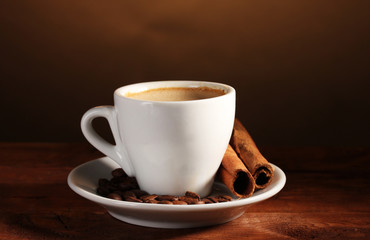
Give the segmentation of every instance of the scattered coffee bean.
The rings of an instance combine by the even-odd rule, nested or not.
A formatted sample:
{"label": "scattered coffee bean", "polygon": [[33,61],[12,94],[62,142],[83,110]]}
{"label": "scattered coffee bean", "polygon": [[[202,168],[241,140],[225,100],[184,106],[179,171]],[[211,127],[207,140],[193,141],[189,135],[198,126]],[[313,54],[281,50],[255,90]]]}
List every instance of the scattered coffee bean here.
{"label": "scattered coffee bean", "polygon": [[219,203],[223,202],[227,202],[227,200],[223,198],[216,197],[216,198]]}
{"label": "scattered coffee bean", "polygon": [[128,196],[130,197],[124,198],[125,201],[136,202],[144,202],[142,200],[135,197],[134,197]]}
{"label": "scattered coffee bean", "polygon": [[195,203],[199,202],[199,200],[191,197],[186,196],[182,196],[178,198],[180,199],[178,200],[184,201],[188,204],[197,204]]}
{"label": "scattered coffee bean", "polygon": [[154,194],[152,195],[144,195],[139,198],[142,199],[144,202],[154,200],[159,196]]}
{"label": "scattered coffee bean", "polygon": [[166,204],[173,205],[173,202],[171,201],[165,200],[161,200],[163,201],[158,201],[158,204]]}
{"label": "scattered coffee bean", "polygon": [[184,201],[178,200],[174,200],[172,203],[175,205],[189,205]]}
{"label": "scattered coffee bean", "polygon": [[118,191],[113,192],[121,196],[121,198],[123,198],[123,194],[124,192],[120,190],[116,190]]}
{"label": "scattered coffee bean", "polygon": [[135,192],[130,191],[126,191],[124,192],[123,193],[123,198],[125,199],[130,197],[131,198],[137,198],[135,194],[133,193]]}
{"label": "scattered coffee bean", "polygon": [[135,188],[135,185],[129,184],[123,182],[119,182],[121,183],[118,183],[118,189],[119,189],[123,191],[125,191],[130,190]]}
{"label": "scattered coffee bean", "polygon": [[149,194],[139,188],[136,178],[130,177],[124,172],[122,168],[118,168],[111,171],[112,177],[110,180],[103,178],[98,179],[98,183],[97,194],[101,196],[116,200],[119,200],[142,203],[161,204],[188,205],[193,204],[206,204],[230,201],[232,201],[232,197],[227,195],[210,196],[202,199],[200,197],[197,193],[189,191],[186,192],[184,196],[163,195]]}
{"label": "scattered coffee bean", "polygon": [[123,169],[122,168],[118,168],[114,170],[111,172],[111,173],[113,177],[123,177],[121,176],[125,177],[127,176]]}
{"label": "scattered coffee bean", "polygon": [[97,189],[97,191],[98,195],[106,197],[111,191],[107,188],[109,187],[102,186],[99,186]]}
{"label": "scattered coffee bean", "polygon": [[219,200],[215,197],[207,197],[207,199],[208,199],[214,203],[217,203],[218,201]]}
{"label": "scattered coffee bean", "polygon": [[198,200],[199,201],[200,200],[200,196],[197,194],[193,192],[187,191],[185,194],[185,196],[193,198]]}
{"label": "scattered coffee bean", "polygon": [[226,200],[223,202],[232,201],[233,200],[231,196],[225,195],[219,195],[215,197],[220,201],[222,199]]}
{"label": "scattered coffee bean", "polygon": [[178,197],[177,196],[169,195],[159,195],[156,199],[156,200],[161,201],[173,201],[178,200]]}
{"label": "scattered coffee bean", "polygon": [[139,198],[142,196],[147,195],[149,194],[145,191],[138,189],[135,189],[131,190],[135,195],[138,199]]}
{"label": "scattered coffee bean", "polygon": [[107,186],[111,183],[110,182],[109,180],[104,178],[100,178],[98,181],[98,185],[101,186]]}
{"label": "scattered coffee bean", "polygon": [[111,193],[112,192],[119,190],[118,185],[113,183],[109,183],[107,187]]}
{"label": "scattered coffee bean", "polygon": [[107,195],[107,197],[115,200],[122,200],[122,199],[121,195],[120,195],[116,193],[111,193]]}
{"label": "scattered coffee bean", "polygon": [[160,201],[154,200],[143,200],[144,203],[149,203],[156,204]]}
{"label": "scattered coffee bean", "polygon": [[203,201],[205,204],[214,203],[214,202],[207,198],[202,198],[201,201]]}
{"label": "scattered coffee bean", "polygon": [[121,182],[126,178],[122,177],[113,177],[112,179],[111,177],[110,183],[115,185],[119,185],[117,184]]}

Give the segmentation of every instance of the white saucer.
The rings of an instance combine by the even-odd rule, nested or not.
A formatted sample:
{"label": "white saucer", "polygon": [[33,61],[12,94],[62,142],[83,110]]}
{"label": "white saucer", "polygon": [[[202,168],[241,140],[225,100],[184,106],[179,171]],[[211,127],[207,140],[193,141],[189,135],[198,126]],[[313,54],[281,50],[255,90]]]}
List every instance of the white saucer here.
{"label": "white saucer", "polygon": [[[279,168],[272,164],[275,169],[274,176],[272,182],[267,188],[255,192],[251,197],[243,199],[238,199],[234,198],[231,202],[227,202],[199,205],[168,205],[144,203],[139,203],[114,200],[100,196],[96,194],[97,183],[99,178],[105,178],[110,179],[112,170],[119,167],[114,161],[107,157],[103,157],[83,164],[77,167],[70,172],[68,176],[68,184],[72,190],[83,197],[99,204],[106,208],[110,215],[120,220],[131,224],[150,227],[161,228],[187,228],[214,225],[228,222],[233,220],[244,214],[247,207],[253,204],[267,199],[278,193],[284,186],[286,181],[286,177],[283,171]],[[226,194],[233,196],[226,187],[225,185],[219,182],[215,182],[214,187],[214,194]]]}

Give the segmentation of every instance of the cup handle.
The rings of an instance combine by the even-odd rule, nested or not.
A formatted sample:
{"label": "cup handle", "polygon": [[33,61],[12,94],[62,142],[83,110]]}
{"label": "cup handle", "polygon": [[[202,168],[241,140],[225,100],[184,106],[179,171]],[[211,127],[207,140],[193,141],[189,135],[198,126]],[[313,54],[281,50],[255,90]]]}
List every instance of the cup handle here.
{"label": "cup handle", "polygon": [[[84,135],[89,142],[96,148],[100,151],[105,154],[121,166],[128,176],[134,176],[134,170],[126,152],[125,148],[122,143],[119,132],[117,120],[117,112],[113,106],[100,106],[89,109],[83,116],[81,120],[81,128]],[[116,145],[112,145],[101,137],[94,129],[92,125],[92,120],[98,117],[103,117],[107,119],[113,135]]]}

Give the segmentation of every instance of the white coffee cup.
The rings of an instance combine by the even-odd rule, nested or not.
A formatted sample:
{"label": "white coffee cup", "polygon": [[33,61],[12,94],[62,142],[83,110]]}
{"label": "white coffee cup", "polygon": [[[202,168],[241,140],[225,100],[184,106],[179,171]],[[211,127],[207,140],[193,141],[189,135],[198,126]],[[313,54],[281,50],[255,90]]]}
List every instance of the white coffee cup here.
{"label": "white coffee cup", "polygon": [[[213,181],[229,142],[232,132],[235,115],[235,90],[230,86],[218,83],[199,81],[157,81],[128,85],[117,89],[114,93],[114,106],[101,106],[90,109],[84,115],[81,121],[81,126],[83,134],[92,145],[116,162],[130,176],[135,176],[141,189],[151,194],[183,195],[187,191],[197,192],[201,196],[207,196],[212,190]],[[204,99],[187,101],[147,101],[130,98],[126,94],[161,88],[175,88],[189,88],[205,87],[224,90],[225,95]],[[116,145],[110,144],[97,134],[92,125],[92,119],[102,116],[108,120]]]}

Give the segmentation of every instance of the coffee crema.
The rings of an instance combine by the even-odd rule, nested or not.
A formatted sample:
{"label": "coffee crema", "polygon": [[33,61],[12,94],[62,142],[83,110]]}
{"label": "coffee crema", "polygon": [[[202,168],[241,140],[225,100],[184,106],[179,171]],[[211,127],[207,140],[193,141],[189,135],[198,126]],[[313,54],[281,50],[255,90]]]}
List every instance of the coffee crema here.
{"label": "coffee crema", "polygon": [[207,87],[193,87],[189,88],[183,87],[169,87],[167,88],[162,88],[150,89],[145,91],[139,92],[130,92],[125,94],[125,96],[131,98],[140,100],[153,101],[183,101],[198,100],[216,97],[226,94],[224,93],[226,92],[220,89],[215,89]]}

